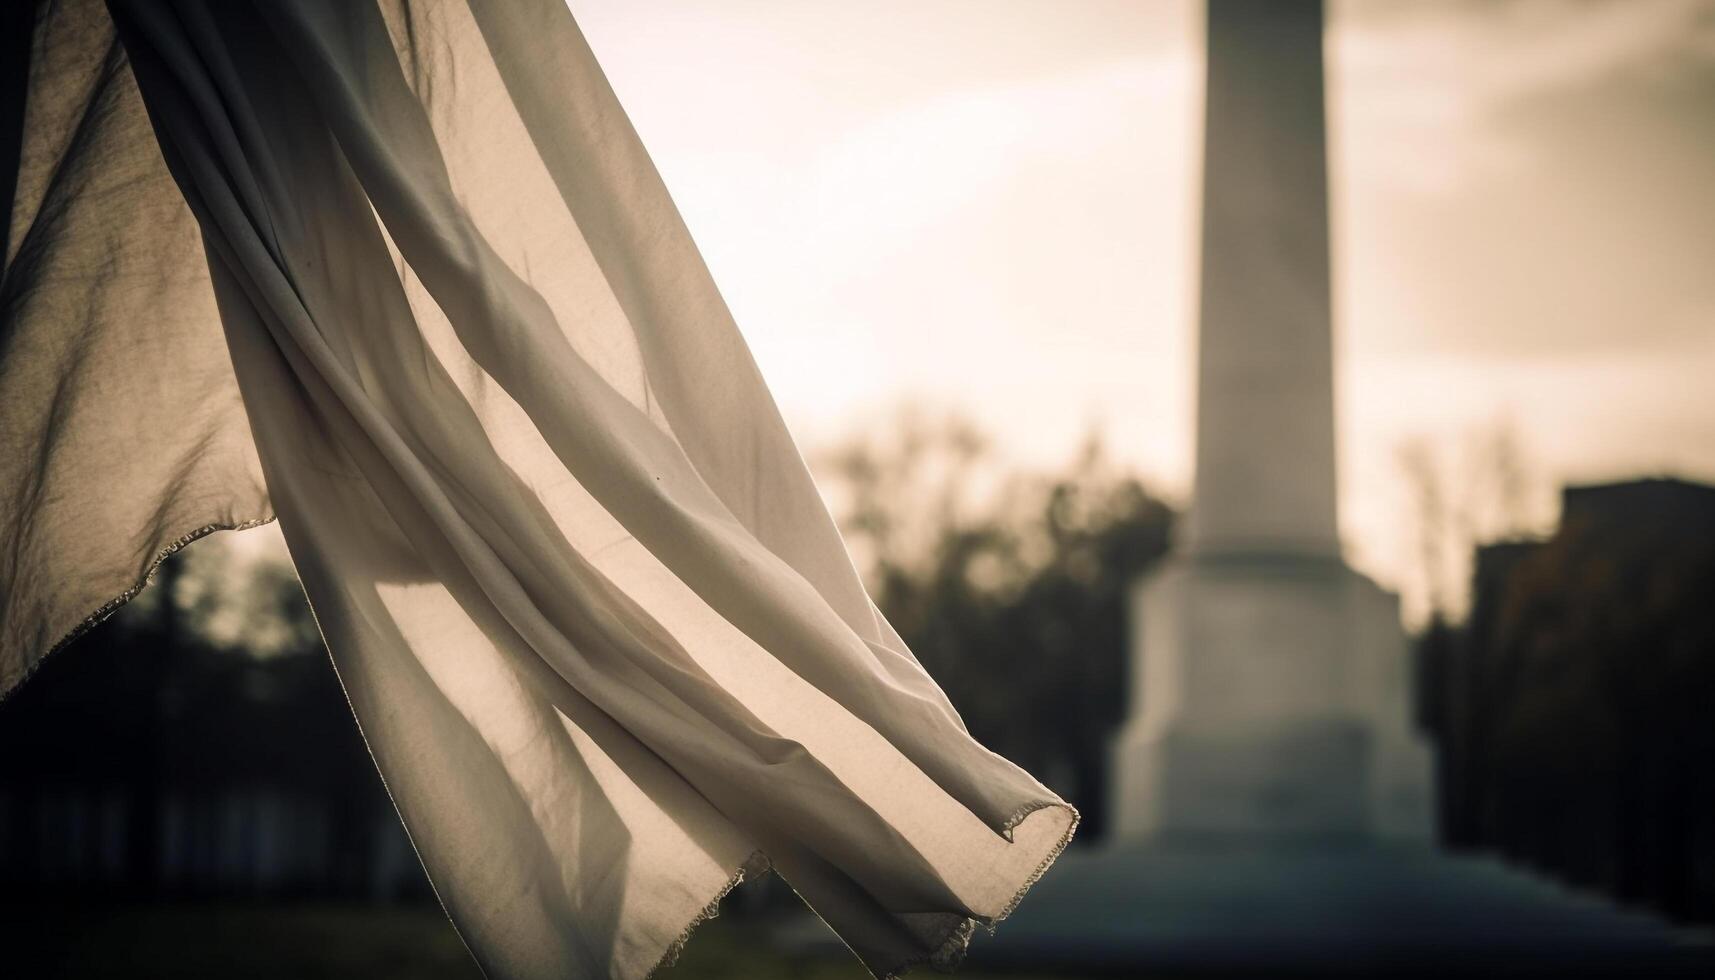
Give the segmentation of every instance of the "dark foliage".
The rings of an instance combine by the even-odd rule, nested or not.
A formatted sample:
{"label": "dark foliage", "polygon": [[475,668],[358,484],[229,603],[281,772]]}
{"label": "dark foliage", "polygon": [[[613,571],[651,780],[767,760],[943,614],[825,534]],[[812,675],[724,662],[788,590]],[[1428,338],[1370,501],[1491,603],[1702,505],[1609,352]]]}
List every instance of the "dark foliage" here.
{"label": "dark foliage", "polygon": [[[174,595],[186,563],[177,556],[162,566],[149,600],[106,622],[48,660],[0,709],[0,840],[0,877],[33,886],[122,895],[233,893],[369,896],[379,888],[389,894],[424,890],[414,861],[390,861],[390,882],[376,881],[377,836],[397,832],[390,807],[295,583],[261,575],[256,582],[293,639],[292,646],[264,657],[217,645],[187,623],[198,616],[197,604],[162,599]],[[317,826],[314,835],[285,834],[280,824],[308,818]]]}
{"label": "dark foliage", "polygon": [[1132,584],[1168,550],[1173,514],[1134,477],[1110,466],[1093,440],[1069,470],[1051,475],[1025,474],[998,468],[979,436],[958,421],[931,422],[907,415],[890,445],[858,441],[831,454],[826,464],[833,485],[846,499],[844,531],[870,563],[865,572],[879,607],[956,706],[976,739],[1032,772],[1076,805],[1084,818],[1079,840],[1099,839],[1106,806],[1108,744],[1124,715],[1128,673],[1126,599]]}

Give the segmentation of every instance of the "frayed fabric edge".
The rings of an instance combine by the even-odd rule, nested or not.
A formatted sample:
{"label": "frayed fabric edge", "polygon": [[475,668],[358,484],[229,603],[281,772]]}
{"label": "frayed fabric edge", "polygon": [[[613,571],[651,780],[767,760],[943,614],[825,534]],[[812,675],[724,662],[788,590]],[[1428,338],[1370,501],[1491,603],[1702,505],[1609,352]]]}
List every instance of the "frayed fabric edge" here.
{"label": "frayed fabric edge", "polygon": [[1032,886],[1041,880],[1070,844],[1081,818],[1075,806],[1062,800],[1039,800],[1019,808],[1001,829],[1008,842],[1015,838],[1012,830],[1040,810],[1063,810],[1072,816],[1065,829],[1031,873],[1024,878],[998,915],[988,919],[965,916],[951,925],[928,953],[907,959],[876,974],[879,980],[897,980],[917,966],[928,966],[939,973],[953,973],[965,959],[980,924],[986,934],[995,935],[995,927],[1014,911]]}
{"label": "frayed fabric edge", "polygon": [[1021,902],[1028,890],[1039,881],[1070,843],[1081,821],[1081,813],[1070,804],[1059,800],[1041,802],[1021,809],[1004,825],[1008,840],[1012,841],[1014,829],[1031,815],[1043,809],[1062,808],[1071,816],[1067,827],[1055,844],[1046,852],[1043,858],[995,918],[984,924],[987,932],[992,935],[998,923],[1009,917]]}
{"label": "frayed fabric edge", "polygon": [[909,959],[879,974],[880,980],[897,980],[913,967],[927,965],[938,972],[949,973],[955,970],[963,961],[979,924],[989,936],[994,934],[999,923],[1007,918],[1022,901],[1025,895],[1045,874],[1070,843],[1082,817],[1074,806],[1061,800],[1043,800],[1021,807],[1003,826],[1003,835],[1012,842],[1014,829],[1031,815],[1046,809],[1062,809],[1071,816],[1067,826],[1055,844],[1049,848],[1034,870],[1025,877],[1011,898],[997,915],[986,920],[966,916],[953,924],[928,954]]}
{"label": "frayed fabric edge", "polygon": [[[1013,839],[1013,830],[1032,814],[1045,809],[1061,809],[1070,815],[1070,820],[1058,840],[1046,852],[1032,872],[1023,879],[1011,898],[997,915],[987,920],[966,916],[958,917],[924,954],[911,957],[887,967],[878,972],[866,962],[829,926],[830,930],[877,980],[897,980],[914,967],[927,965],[938,972],[951,973],[961,964],[979,925],[992,935],[998,924],[1013,912],[1026,894],[1045,874],[1070,843],[1082,818],[1076,808],[1062,799],[1036,801],[1019,808],[1002,826],[1002,833],[1010,843]],[[826,920],[792,887],[793,892],[811,913],[826,925]]]}
{"label": "frayed fabric edge", "polygon": [[660,971],[675,965],[685,946],[697,928],[708,920],[718,917],[720,903],[732,890],[745,881],[762,876],[772,869],[771,861],[763,851],[757,850],[752,853],[734,872],[721,887],[690,920],[652,968],[645,975],[645,980],[652,978]]}
{"label": "frayed fabric edge", "polygon": [[163,563],[184,547],[212,533],[225,530],[238,531],[259,527],[276,521],[274,515],[235,523],[213,523],[200,527],[181,536],[157,553],[139,579],[130,587],[105,603],[78,623],[40,656],[28,663],[20,674],[13,678],[0,679],[0,704],[2,704],[31,679],[44,662],[108,618],[146,589]]}

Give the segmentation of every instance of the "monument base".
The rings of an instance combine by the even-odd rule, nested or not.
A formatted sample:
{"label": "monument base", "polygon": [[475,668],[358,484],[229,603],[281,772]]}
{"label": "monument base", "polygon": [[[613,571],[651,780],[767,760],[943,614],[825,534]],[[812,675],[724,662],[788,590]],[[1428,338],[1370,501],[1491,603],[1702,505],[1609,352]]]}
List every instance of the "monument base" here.
{"label": "monument base", "polygon": [[1133,597],[1133,714],[1114,745],[1112,835],[1127,842],[1183,834],[1231,834],[1252,837],[1372,837],[1425,841],[1431,835],[1430,754],[1411,729],[1407,653],[1395,598],[1335,558],[1253,554],[1177,556],[1140,583]]}

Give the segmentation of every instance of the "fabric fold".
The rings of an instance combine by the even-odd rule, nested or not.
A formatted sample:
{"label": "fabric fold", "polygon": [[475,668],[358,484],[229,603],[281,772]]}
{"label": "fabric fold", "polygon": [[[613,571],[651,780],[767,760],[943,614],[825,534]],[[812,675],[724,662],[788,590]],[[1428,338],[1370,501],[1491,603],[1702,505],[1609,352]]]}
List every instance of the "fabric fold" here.
{"label": "fabric fold", "polygon": [[[178,256],[188,282],[212,292],[242,409],[215,416],[249,418],[249,441],[185,443],[167,426],[138,434],[186,465],[257,466],[356,717],[438,895],[479,962],[492,977],[645,976],[674,954],[688,931],[742,876],[775,868],[876,974],[956,961],[976,925],[999,921],[1071,837],[1077,813],[1026,773],[974,742],[939,689],[876,612],[694,245],[567,10],[558,3],[108,0],[164,162],[200,230],[204,253]],[[40,625],[8,607],[6,665],[31,655]],[[69,578],[81,569],[70,559],[50,571]]]}

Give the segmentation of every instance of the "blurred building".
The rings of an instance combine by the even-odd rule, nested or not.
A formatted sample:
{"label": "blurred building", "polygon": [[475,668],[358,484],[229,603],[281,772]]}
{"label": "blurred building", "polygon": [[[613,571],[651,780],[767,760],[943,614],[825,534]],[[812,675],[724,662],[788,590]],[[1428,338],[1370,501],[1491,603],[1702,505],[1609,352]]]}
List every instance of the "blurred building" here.
{"label": "blurred building", "polygon": [[1647,479],[1565,489],[1560,526],[1546,540],[1487,544],[1475,556],[1470,617],[1460,628],[1433,627],[1422,641],[1423,714],[1439,748],[1440,819],[1443,839],[1453,847],[1494,851],[1572,883],[1649,906],[1681,920],[1715,924],[1715,727],[1708,718],[1715,701],[1715,497],[1715,487],[1670,479]]}

